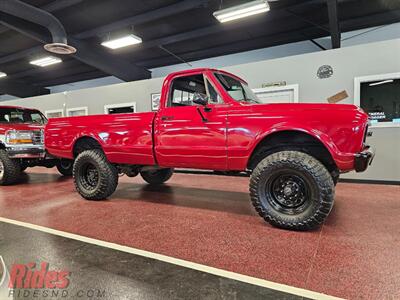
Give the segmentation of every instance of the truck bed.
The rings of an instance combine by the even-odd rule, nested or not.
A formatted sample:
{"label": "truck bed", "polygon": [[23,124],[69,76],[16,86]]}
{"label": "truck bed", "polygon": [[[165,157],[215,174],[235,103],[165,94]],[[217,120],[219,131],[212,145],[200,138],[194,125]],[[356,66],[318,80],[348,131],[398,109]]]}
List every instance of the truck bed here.
{"label": "truck bed", "polygon": [[73,158],[73,148],[78,139],[85,138],[91,138],[97,141],[102,147],[109,161],[115,163],[131,164],[152,165],[155,163],[153,155],[152,126],[156,113],[152,112],[146,112],[142,113],[136,113],[105,115],[98,115],[50,119],[45,130],[45,143],[47,151],[52,155],[65,158]]}

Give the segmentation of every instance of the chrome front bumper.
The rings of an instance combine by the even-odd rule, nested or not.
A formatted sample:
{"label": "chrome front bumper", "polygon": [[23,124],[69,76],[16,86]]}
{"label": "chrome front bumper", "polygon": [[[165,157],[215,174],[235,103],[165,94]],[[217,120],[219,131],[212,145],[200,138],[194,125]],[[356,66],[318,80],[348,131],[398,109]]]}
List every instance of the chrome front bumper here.
{"label": "chrome front bumper", "polygon": [[369,146],[367,146],[363,151],[356,154],[355,157],[355,171],[358,172],[364,172],[372,162],[374,158],[375,154],[375,153],[374,149]]}

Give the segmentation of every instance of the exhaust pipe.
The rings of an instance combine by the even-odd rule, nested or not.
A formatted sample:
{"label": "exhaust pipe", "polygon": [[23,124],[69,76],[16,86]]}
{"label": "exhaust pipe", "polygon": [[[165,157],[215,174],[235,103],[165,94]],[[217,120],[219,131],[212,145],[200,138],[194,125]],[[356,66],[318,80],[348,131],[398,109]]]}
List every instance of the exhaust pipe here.
{"label": "exhaust pipe", "polygon": [[76,53],[77,49],[67,44],[67,35],[65,29],[61,23],[56,17],[49,13],[45,11],[30,5],[18,0],[0,0],[0,11],[31,22],[42,26],[48,29],[52,36],[52,43],[46,44],[44,45],[44,49],[49,52],[63,55]]}

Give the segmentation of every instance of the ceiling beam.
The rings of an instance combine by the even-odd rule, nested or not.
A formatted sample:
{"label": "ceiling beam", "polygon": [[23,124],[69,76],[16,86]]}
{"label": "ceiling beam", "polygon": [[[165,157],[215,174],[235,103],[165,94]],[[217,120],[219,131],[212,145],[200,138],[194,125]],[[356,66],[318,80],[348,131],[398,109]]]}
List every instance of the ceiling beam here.
{"label": "ceiling beam", "polygon": [[[73,38],[69,38],[69,44],[79,50],[74,54],[72,56],[82,62],[125,81],[129,81],[150,78],[152,73],[144,68],[142,68],[130,63],[111,54],[102,47],[97,45],[91,45],[84,41]],[[42,43],[48,43],[49,39],[48,35],[35,29],[30,23],[10,16],[5,14],[0,14],[0,23],[25,35]]]}
{"label": "ceiling beam", "polygon": [[134,26],[142,24],[160,19],[187,11],[196,8],[207,5],[210,0],[185,0],[174,4],[156,9],[137,15],[114,22],[109,24],[85,31],[78,34],[74,35],[74,37],[80,39],[84,39],[89,38],[95,36],[99,36],[111,33],[116,30],[122,29],[130,26]]}
{"label": "ceiling beam", "polygon": [[18,97],[22,98],[50,94],[50,90],[42,87],[30,85],[26,83],[20,81],[10,80],[6,78],[3,78],[0,82],[0,95],[3,94],[7,94]]}
{"label": "ceiling beam", "polygon": [[[255,38],[250,38],[223,45],[182,53],[177,53],[180,58],[190,62],[193,61],[221,55],[230,54],[256,49],[275,46],[287,43],[297,42],[305,40],[305,36],[313,39],[319,38],[324,36],[323,32],[317,28],[313,27],[305,27],[295,31],[287,31],[263,36]],[[162,58],[156,58],[138,62],[138,65],[144,66],[150,68],[158,67],[171,64],[177,64],[181,62],[171,57],[164,57]]]}
{"label": "ceiling beam", "polygon": [[44,53],[44,49],[42,45],[34,47],[28,49],[13,53],[6,56],[0,57],[0,64],[3,64],[20,59],[22,57],[27,57],[40,53],[42,50]]}
{"label": "ceiling beam", "polygon": [[40,8],[48,12],[54,12],[59,11],[64,9],[78,4],[84,1],[82,0],[56,0]]}
{"label": "ceiling beam", "polygon": [[319,43],[314,40],[315,39],[310,39],[309,41],[320,49],[326,51],[324,50],[328,50],[326,48]]}
{"label": "ceiling beam", "polygon": [[[84,0],[56,0],[42,7],[40,8],[48,12],[55,12],[64,9],[82,2]],[[0,28],[0,34],[4,33],[10,30],[10,29],[4,26]]]}
{"label": "ceiling beam", "polygon": [[73,75],[57,77],[54,78],[40,83],[43,86],[54,86],[58,85],[71,83],[76,82],[93,79],[95,78],[108,76],[107,75],[107,74],[97,70],[93,71],[91,71],[77,74]]}
{"label": "ceiling beam", "polygon": [[329,26],[331,37],[332,47],[333,49],[338,48],[340,48],[341,44],[341,34],[339,21],[338,16],[338,4],[337,0],[327,0],[328,13],[329,19]]}

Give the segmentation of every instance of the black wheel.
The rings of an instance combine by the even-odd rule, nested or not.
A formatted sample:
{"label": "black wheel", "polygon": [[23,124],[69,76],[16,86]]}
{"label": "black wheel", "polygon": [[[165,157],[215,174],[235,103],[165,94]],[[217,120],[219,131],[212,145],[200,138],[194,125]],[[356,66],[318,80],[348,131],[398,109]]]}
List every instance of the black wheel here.
{"label": "black wheel", "polygon": [[78,155],[73,166],[73,172],[75,187],[81,196],[88,200],[100,200],[105,199],[111,195],[115,190],[118,184],[118,171],[107,159],[101,150],[87,150]]}
{"label": "black wheel", "polygon": [[295,230],[306,230],[315,228],[322,224],[331,211],[334,201],[334,183],[330,174],[323,164],[310,155],[296,151],[282,151],[270,155],[261,161],[254,170],[251,176],[250,183],[250,191],[252,203],[259,214],[266,221],[276,227]]}
{"label": "black wheel", "polygon": [[71,160],[65,160],[63,159],[58,162],[56,166],[58,171],[63,175],[66,176],[71,176],[73,172],[73,161]]}
{"label": "black wheel", "polygon": [[10,185],[16,183],[20,177],[21,172],[21,168],[20,164],[18,160],[14,160],[10,158],[9,157],[7,153],[4,149],[0,149],[0,185]]}
{"label": "black wheel", "polygon": [[154,185],[158,185],[162,184],[171,178],[173,174],[174,169],[158,169],[160,170],[141,171],[140,173],[143,179],[148,183]]}

